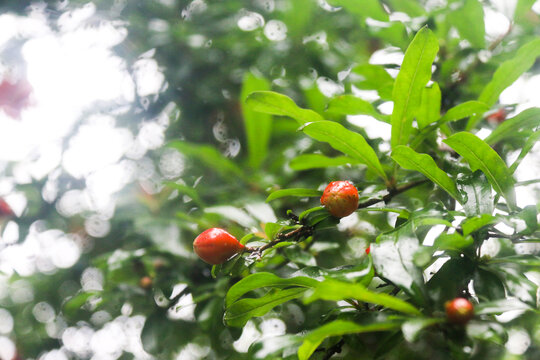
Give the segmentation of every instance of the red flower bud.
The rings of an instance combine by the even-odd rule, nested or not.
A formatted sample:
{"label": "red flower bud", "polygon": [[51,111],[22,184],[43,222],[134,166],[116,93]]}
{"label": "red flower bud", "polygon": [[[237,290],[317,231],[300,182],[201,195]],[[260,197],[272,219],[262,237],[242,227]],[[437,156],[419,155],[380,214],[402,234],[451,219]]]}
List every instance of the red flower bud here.
{"label": "red flower bud", "polygon": [[321,205],[325,206],[329,213],[336,217],[341,218],[351,214],[358,208],[358,200],[359,198],[357,189],[348,181],[336,181],[330,183],[325,189],[321,198]]}
{"label": "red flower bud", "polygon": [[503,108],[501,108],[487,116],[487,121],[492,124],[499,124],[503,122],[506,118],[507,114],[505,109]]}
{"label": "red flower bud", "polygon": [[235,237],[224,230],[219,228],[211,228],[201,233],[194,241],[193,245],[195,253],[204,261],[210,264],[216,265],[224,262],[231,257],[244,249],[244,246]]}
{"label": "red flower bud", "polygon": [[139,286],[144,289],[150,289],[153,283],[153,282],[152,278],[148,276],[143,276],[139,281]]}
{"label": "red flower bud", "polygon": [[14,214],[11,208],[7,202],[2,198],[0,198],[0,218],[3,217],[10,217],[14,216]]}
{"label": "red flower bud", "polygon": [[365,253],[369,255],[370,253],[370,246],[368,246],[365,251]]}
{"label": "red flower bud", "polygon": [[448,321],[451,323],[465,325],[474,315],[474,308],[471,302],[464,298],[456,298],[452,300],[445,303],[445,308]]}

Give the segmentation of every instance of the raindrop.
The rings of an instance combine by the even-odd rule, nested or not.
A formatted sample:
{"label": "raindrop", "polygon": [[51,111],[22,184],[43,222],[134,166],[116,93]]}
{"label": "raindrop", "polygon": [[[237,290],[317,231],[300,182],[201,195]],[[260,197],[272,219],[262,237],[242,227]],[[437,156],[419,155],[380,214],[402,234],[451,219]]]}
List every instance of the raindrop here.
{"label": "raindrop", "polygon": [[239,140],[237,139],[229,139],[224,142],[225,146],[224,155],[228,157],[234,158],[235,157],[239,154],[241,146]]}
{"label": "raindrop", "polygon": [[253,12],[245,12],[242,17],[241,16],[237,22],[238,27],[242,30],[245,31],[252,31],[260,27],[263,27],[265,23],[264,19],[260,14]]}
{"label": "raindrop", "polygon": [[270,20],[266,25],[264,29],[264,33],[267,38],[272,41],[281,41],[285,39],[287,35],[287,29],[286,25],[282,21],[276,20]]}
{"label": "raindrop", "polygon": [[216,139],[220,142],[222,142],[226,141],[227,137],[227,128],[223,121],[218,121],[213,127],[213,134]]}

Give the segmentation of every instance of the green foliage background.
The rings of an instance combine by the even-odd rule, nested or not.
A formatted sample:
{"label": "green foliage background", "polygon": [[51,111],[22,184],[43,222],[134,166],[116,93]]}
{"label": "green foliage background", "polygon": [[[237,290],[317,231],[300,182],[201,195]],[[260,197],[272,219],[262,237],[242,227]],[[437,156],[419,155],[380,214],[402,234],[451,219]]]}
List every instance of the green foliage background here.
{"label": "green foliage background", "polygon": [[[532,185],[516,183],[512,174],[539,137],[540,109],[528,109],[495,126],[484,119],[498,105],[499,94],[524,73],[538,73],[540,19],[531,9],[534,1],[518,0],[511,29],[502,38],[485,40],[484,9],[493,6],[489,1],[470,0],[441,2],[406,0],[329,1],[325,9],[315,0],[275,1],[224,1],[201,1],[126,1],[120,12],[112,13],[110,1],[95,1],[100,17],[127,20],[128,39],[116,49],[131,65],[141,53],[153,49],[169,86],[141,112],[139,104],[118,120],[128,128],[160,113],[172,101],[181,113],[170,121],[167,146],[154,152],[155,161],[165,149],[174,148],[184,155],[186,169],[180,178],[167,182],[160,194],[132,197],[136,184],[124,190],[109,233],[71,269],[28,277],[35,291],[33,303],[0,302],[16,318],[12,336],[24,358],[37,358],[43,351],[61,347],[62,340],[48,337],[44,325],[35,320],[31,310],[36,302],[47,301],[67,323],[89,322],[93,313],[102,309],[116,318],[125,303],[147,318],[141,335],[144,349],[158,359],[172,359],[189,343],[208,349],[207,359],[409,359],[540,359],[540,330],[537,275],[540,264],[537,247],[531,247],[526,254],[516,252],[516,245],[539,242],[537,206],[519,207],[515,200],[515,187]],[[195,257],[190,249],[194,237],[209,227],[224,227],[249,247],[260,246],[300,228],[302,236],[291,236],[257,256],[244,253],[213,269]],[[350,180],[359,189],[361,209],[341,224],[318,206],[320,191],[332,180]],[[265,320],[278,318],[287,326],[283,335],[258,339],[245,354],[237,352],[232,345],[248,322],[258,328]],[[63,219],[37,196],[30,203],[39,210],[20,217],[21,234],[37,219],[66,230],[83,219]],[[443,303],[457,296],[470,297],[477,315],[465,328],[446,323]],[[257,12],[267,21],[280,20],[287,28],[285,39],[272,42],[261,27],[243,32],[236,23],[248,11]],[[57,284],[77,281],[88,266],[96,267],[104,274],[104,290],[85,292],[78,287],[56,292]],[[364,129],[347,121],[345,116],[363,114],[391,129],[391,141],[369,137]],[[523,355],[513,355],[505,349],[509,331],[525,331],[531,343]],[[403,64],[369,64],[373,52],[389,47],[405,54]],[[175,302],[190,293],[194,302],[194,321],[169,319],[168,313],[181,310]],[[227,139],[238,139],[242,147],[238,156],[226,156],[230,142],[219,142],[215,135],[216,123],[224,124]],[[164,239],[170,225],[180,229],[180,243],[171,246]],[[332,95],[316,82],[329,78],[342,90]],[[148,27],[149,20],[165,20],[168,29],[158,34]],[[433,227],[443,228],[432,244],[422,244]],[[481,250],[486,241],[497,244],[499,252],[488,255]],[[139,282],[144,275],[153,278],[151,289],[140,289]],[[384,115],[378,106],[393,100],[393,113]],[[377,100],[362,98],[355,89],[372,90]],[[495,316],[510,310],[520,311],[506,322]],[[482,127],[493,131],[483,141],[474,134]],[[494,227],[501,223],[514,230],[506,235]],[[37,183],[20,188],[30,193],[44,184]],[[25,12],[22,1],[9,10]],[[179,293],[172,290],[179,283],[187,285]],[[514,163],[507,159],[515,152],[521,153]]]}

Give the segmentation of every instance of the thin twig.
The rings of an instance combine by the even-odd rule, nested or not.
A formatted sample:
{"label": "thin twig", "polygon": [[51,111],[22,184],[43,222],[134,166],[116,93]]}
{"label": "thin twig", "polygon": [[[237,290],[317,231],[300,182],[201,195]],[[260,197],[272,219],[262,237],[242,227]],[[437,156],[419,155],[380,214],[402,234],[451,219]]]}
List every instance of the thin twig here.
{"label": "thin twig", "polygon": [[429,181],[426,179],[415,181],[393,189],[389,189],[389,193],[380,198],[374,198],[367,200],[363,202],[358,204],[358,209],[366,208],[372,205],[376,204],[380,202],[384,202],[386,203],[390,201],[393,197],[406,191],[410,189],[428,182]]}
{"label": "thin twig", "polygon": [[343,338],[338,342],[327,350],[322,360],[329,360],[334,354],[339,353],[340,353],[345,342]]}

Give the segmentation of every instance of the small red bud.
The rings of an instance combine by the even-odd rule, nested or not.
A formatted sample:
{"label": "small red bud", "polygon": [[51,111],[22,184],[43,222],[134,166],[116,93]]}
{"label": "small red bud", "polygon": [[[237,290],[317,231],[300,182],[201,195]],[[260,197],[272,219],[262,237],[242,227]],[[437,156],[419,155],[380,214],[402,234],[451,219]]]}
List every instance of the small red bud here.
{"label": "small red bud", "polygon": [[152,278],[148,276],[145,276],[140,279],[139,284],[140,287],[146,290],[146,289],[150,289],[153,283],[153,282]]}
{"label": "small red bud", "polygon": [[452,300],[445,303],[445,308],[448,321],[451,323],[465,325],[474,315],[474,308],[471,302],[464,298],[456,298]]}
{"label": "small red bud", "polygon": [[487,121],[492,124],[499,124],[503,122],[506,118],[507,114],[505,109],[503,108],[501,108],[487,116]]}
{"label": "small red bud", "polygon": [[357,189],[348,181],[336,181],[330,183],[325,189],[321,198],[321,205],[325,206],[329,213],[336,217],[341,218],[351,214],[358,208],[358,200],[359,198]]}
{"label": "small red bud", "polygon": [[14,213],[8,203],[2,198],[0,198],[0,218],[3,217],[10,217],[14,216]]}
{"label": "small red bud", "polygon": [[195,253],[204,261],[210,264],[216,265],[224,262],[231,257],[244,249],[244,245],[239,242],[235,237],[224,230],[219,228],[211,228],[201,233],[194,241],[193,245]]}
{"label": "small red bud", "polygon": [[370,246],[368,246],[365,251],[365,253],[369,255],[370,253]]}

